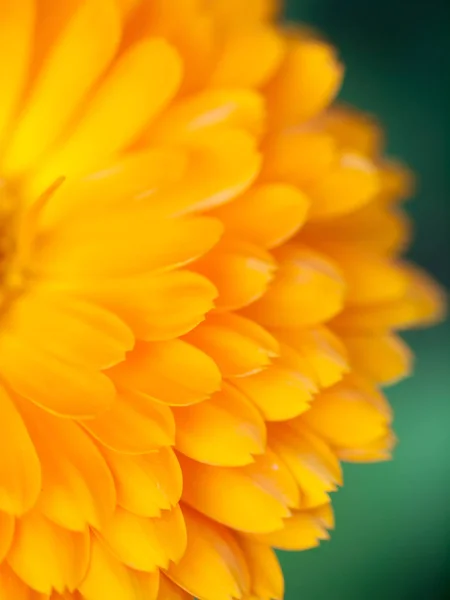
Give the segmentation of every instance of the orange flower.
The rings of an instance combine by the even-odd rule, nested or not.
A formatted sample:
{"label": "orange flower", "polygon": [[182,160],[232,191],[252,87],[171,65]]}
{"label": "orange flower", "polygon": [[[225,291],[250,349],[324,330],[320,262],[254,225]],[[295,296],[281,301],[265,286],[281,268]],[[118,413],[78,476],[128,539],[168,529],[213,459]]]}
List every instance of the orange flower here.
{"label": "orange flower", "polygon": [[440,293],[424,275],[398,259],[410,232],[398,202],[409,193],[409,174],[381,156],[380,130],[369,120],[345,108],[329,107],[341,83],[342,69],[332,48],[306,31],[285,31],[275,25],[273,1],[263,0],[24,0],[0,2],[0,437],[0,597],[9,600],[175,600],[279,599],[283,594],[283,580],[273,549],[307,549],[326,539],[334,521],[328,493],[341,484],[340,460],[369,461],[388,459],[394,443],[389,407],[378,387],[405,375],[410,370],[410,353],[393,331],[433,321],[443,313]]}

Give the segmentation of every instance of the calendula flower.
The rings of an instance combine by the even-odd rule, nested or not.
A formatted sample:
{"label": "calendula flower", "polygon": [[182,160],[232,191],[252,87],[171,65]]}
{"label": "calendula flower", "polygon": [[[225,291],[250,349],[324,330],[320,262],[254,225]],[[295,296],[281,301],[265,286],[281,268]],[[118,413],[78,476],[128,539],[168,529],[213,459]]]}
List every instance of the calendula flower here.
{"label": "calendula flower", "polygon": [[344,73],[332,47],[306,30],[284,30],[277,25],[271,0],[20,0],[0,2],[0,576],[0,598],[7,600],[179,600],[278,599],[283,596],[283,580],[273,548],[306,550],[326,538],[334,523],[329,494],[341,484],[340,460],[367,462],[389,458],[393,443],[390,407],[378,387],[406,375],[412,358],[394,330],[434,321],[443,311],[439,292],[426,276],[397,258],[408,240],[409,226],[399,204],[411,187],[408,173],[383,157],[380,131],[372,121],[348,109],[331,106]]}

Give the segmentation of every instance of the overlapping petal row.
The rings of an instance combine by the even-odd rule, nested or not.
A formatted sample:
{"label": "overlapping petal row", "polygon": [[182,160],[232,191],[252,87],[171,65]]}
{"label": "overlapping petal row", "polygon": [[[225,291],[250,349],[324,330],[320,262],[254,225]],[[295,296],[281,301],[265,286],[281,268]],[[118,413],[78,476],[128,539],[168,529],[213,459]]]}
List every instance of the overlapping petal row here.
{"label": "overlapping petal row", "polygon": [[343,74],[333,49],[306,30],[284,30],[275,25],[273,5],[267,0],[25,0],[0,3],[0,234],[16,248],[1,264],[0,382],[0,597],[9,600],[174,600],[280,599],[284,584],[273,548],[299,550],[315,547],[334,526],[329,494],[342,483],[340,461],[374,461],[388,458],[395,441],[390,428],[391,411],[379,387],[404,376],[410,370],[411,354],[394,331],[434,320],[442,310],[439,293],[423,273],[397,259],[409,238],[409,225],[399,205],[411,188],[409,174],[383,157],[379,128],[370,120],[345,108],[331,107]]}

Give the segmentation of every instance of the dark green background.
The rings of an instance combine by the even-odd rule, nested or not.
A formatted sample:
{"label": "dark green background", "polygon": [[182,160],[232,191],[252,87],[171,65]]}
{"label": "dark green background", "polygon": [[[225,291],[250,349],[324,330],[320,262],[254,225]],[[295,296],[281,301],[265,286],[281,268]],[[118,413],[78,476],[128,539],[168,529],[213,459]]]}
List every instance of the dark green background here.
{"label": "dark green background", "polygon": [[[345,487],[334,496],[337,527],[331,539],[318,549],[298,554],[281,554],[287,582],[287,600],[450,600],[450,325],[446,324],[430,330],[411,333],[406,336],[417,356],[414,377],[389,390],[388,394],[396,412],[395,428],[400,440],[394,461],[377,465],[345,466]],[[289,0],[285,14],[291,19],[304,21],[318,27],[338,48],[347,69],[342,98],[379,117],[387,130],[389,154],[403,158],[418,174],[419,190],[408,207],[416,222],[416,240],[410,255],[450,288],[450,184],[449,179],[450,97],[448,83],[450,71],[450,12],[444,1],[417,3],[398,0],[379,0],[367,3],[356,0]]]}

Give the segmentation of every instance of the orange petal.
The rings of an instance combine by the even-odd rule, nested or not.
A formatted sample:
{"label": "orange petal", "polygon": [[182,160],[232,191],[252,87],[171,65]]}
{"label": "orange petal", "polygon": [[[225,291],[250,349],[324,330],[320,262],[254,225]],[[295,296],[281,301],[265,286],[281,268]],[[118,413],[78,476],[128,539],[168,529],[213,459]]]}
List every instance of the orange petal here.
{"label": "orange petal", "polygon": [[217,290],[209,280],[197,273],[185,270],[172,270],[167,272],[143,274],[134,277],[84,281],[74,284],[73,291],[98,303],[113,311],[129,325],[138,339],[149,341],[170,340],[185,334],[196,327],[204,318],[206,313],[213,308]]}
{"label": "orange petal", "polygon": [[194,406],[174,409],[174,414],[176,425],[176,447],[185,455],[200,462],[211,465],[226,466],[239,466],[249,464],[254,460],[253,455],[264,452],[266,434],[264,422],[259,413],[252,405],[245,396],[230,386],[224,383],[221,391],[217,392],[207,401]]}
{"label": "orange petal", "polygon": [[319,40],[309,39],[291,39],[289,43],[287,53],[279,71],[267,87],[267,95],[272,126],[280,128],[298,124],[311,118],[322,111],[333,99],[341,85],[343,70],[335,55],[334,49]]}
{"label": "orange petal", "polygon": [[329,525],[324,519],[321,513],[321,507],[314,509],[307,511],[300,511],[296,512],[289,518],[285,520],[283,529],[270,533],[253,537],[260,542],[282,550],[306,550],[318,546],[321,540],[325,540],[329,539],[329,535],[327,531]]}
{"label": "orange petal", "polygon": [[287,346],[281,345],[281,357],[273,360],[273,364],[263,371],[251,376],[237,379],[233,382],[236,387],[247,395],[261,412],[264,418],[270,421],[280,421],[295,417],[309,408],[313,395],[317,390],[314,373],[308,361]]}
{"label": "orange petal", "polygon": [[315,374],[315,378],[321,387],[328,387],[338,382],[349,369],[348,359],[346,349],[342,341],[327,328],[323,326],[309,329],[279,329],[275,330],[277,337],[303,357],[311,366]]}
{"label": "orange petal", "polygon": [[63,294],[36,290],[19,299],[14,304],[13,310],[7,316],[7,326],[14,337],[27,344],[38,354],[42,353],[52,355],[67,363],[78,364],[89,369],[106,369],[124,360],[126,352],[134,346],[134,338],[131,331],[114,313],[94,304]]}
{"label": "orange petal", "polygon": [[322,439],[311,433],[306,427],[295,430],[287,424],[272,424],[269,430],[270,446],[287,466],[296,480],[301,490],[301,505],[303,509],[319,506],[329,502],[328,492],[335,491],[338,484],[342,483],[342,474],[339,462],[336,456]]}
{"label": "orange petal", "polygon": [[409,283],[404,297],[393,302],[350,308],[337,317],[333,322],[333,327],[338,331],[357,333],[385,333],[391,329],[403,329],[415,327],[429,326],[438,322],[444,318],[446,311],[446,295],[439,285],[423,272],[416,268],[408,266],[405,271],[408,275]]}
{"label": "orange petal", "polygon": [[337,248],[352,249],[358,248],[368,253],[374,253],[391,254],[403,250],[409,240],[411,227],[407,216],[396,207],[386,206],[375,200],[353,212],[341,216],[328,221],[320,221],[316,223],[309,223],[302,231],[302,235],[306,242],[320,249],[322,247],[332,255]]}
{"label": "orange petal", "polygon": [[59,415],[82,418],[91,417],[107,409],[115,399],[115,389],[109,378],[95,369],[62,360],[52,354],[44,352],[41,348],[32,346],[15,335],[5,333],[1,336],[0,347],[0,368],[2,375],[17,394],[33,402],[48,411]]}
{"label": "orange petal", "polygon": [[[84,219],[74,220],[56,229],[40,243],[32,264],[36,272],[48,276],[57,277],[63,281],[86,278],[99,277],[107,278],[133,276],[156,269],[178,266],[191,262],[201,256],[216,244],[222,233],[223,227],[218,220],[205,217],[198,217],[182,219],[169,219],[156,216],[152,207],[145,203],[139,202],[117,210],[99,214],[85,215]],[[97,243],[100,238],[103,244]]]}
{"label": "orange petal", "polygon": [[[274,28],[267,25],[260,25],[247,28],[237,29],[226,37],[221,50],[221,54],[218,59],[211,76],[210,85],[217,87],[260,87],[266,84],[279,66],[283,58],[285,48],[283,39]],[[242,12],[241,6],[238,12]]]}
{"label": "orange petal", "polygon": [[283,183],[270,183],[254,187],[248,192],[234,201],[221,207],[215,211],[214,215],[224,222],[226,229],[231,235],[270,249],[279,245],[291,237],[305,222],[310,202],[306,196],[299,190]]}
{"label": "orange petal", "polygon": [[102,450],[110,468],[115,481],[117,493],[117,502],[119,506],[140,517],[159,517],[162,510],[170,510],[175,506],[181,497],[182,485],[182,476],[180,466],[171,448],[163,448],[156,452],[138,456],[125,455],[110,451]]}
{"label": "orange petal", "polygon": [[[75,10],[60,27],[59,34],[51,45],[51,49],[45,58],[23,111],[18,120],[3,168],[11,177],[32,167],[66,129],[80,105],[109,64],[115,54],[120,38],[120,20],[116,6],[109,1],[95,0],[89,3],[79,2]],[[41,22],[48,20],[48,12],[56,10],[48,2],[40,17],[38,30],[44,27]],[[64,173],[59,172],[55,178]]]}
{"label": "orange petal", "polygon": [[311,200],[309,217],[312,221],[333,218],[354,211],[367,204],[375,198],[380,189],[380,179],[376,166],[363,157],[355,154],[342,154],[339,163],[320,179],[307,188],[307,192]]}
{"label": "orange petal", "polygon": [[178,562],[183,554],[186,546],[186,531],[182,514],[178,506],[169,511],[163,512],[160,518],[151,519],[137,516],[121,508],[117,508],[114,516],[102,530],[101,536],[116,557],[125,565],[138,571],[153,572],[159,567],[167,568],[170,561]]}
{"label": "orange petal", "polygon": [[207,130],[202,130],[190,139],[186,147],[188,152],[188,170],[185,178],[172,188],[171,192],[160,197],[156,195],[151,199],[160,211],[162,206],[164,211],[170,210],[171,214],[180,215],[215,208],[233,199],[246,190],[254,181],[260,170],[261,159],[255,137],[241,128],[219,127],[214,130],[214,136]]}
{"label": "orange petal", "polygon": [[[0,513],[0,565],[7,555],[12,543],[14,537],[15,523],[15,519],[11,515],[1,512]],[[0,584],[0,593],[1,591],[1,582]],[[1,581],[1,574],[0,579]]]}
{"label": "orange petal", "polygon": [[[11,569],[5,561],[0,566],[0,598],[7,600],[48,600],[49,596],[41,594],[30,589]],[[74,600],[79,600],[76,596]]]}
{"label": "orange petal", "polygon": [[272,327],[306,327],[315,325],[325,322],[335,315],[342,309],[344,301],[345,283],[340,272],[330,260],[308,248],[293,244],[284,246],[275,251],[275,256],[279,263],[279,268],[274,280],[263,297],[244,311],[245,315],[255,319],[264,325]]}
{"label": "orange petal", "polygon": [[109,159],[98,169],[83,177],[66,180],[50,198],[43,209],[40,218],[40,229],[51,230],[87,212],[91,217],[93,213],[104,213],[125,205],[129,207],[130,200],[149,196],[167,188],[181,178],[186,168],[186,156],[182,150],[170,148],[149,148],[127,153],[113,160]]}
{"label": "orange petal", "polygon": [[116,495],[112,475],[105,461],[92,441],[78,425],[70,420],[57,418],[26,402],[21,402],[21,410],[40,459],[42,467],[42,487],[37,507],[49,520],[66,529],[83,532],[88,525],[99,528],[112,516],[116,503]]}
{"label": "orange petal", "polygon": [[301,416],[301,420],[317,434],[329,442],[332,447],[357,447],[371,442],[386,434],[391,415],[386,414],[385,402],[381,394],[367,384],[362,384],[353,377],[348,377],[340,383],[320,393],[315,399],[310,411]]}
{"label": "orange petal", "polygon": [[193,139],[201,132],[210,132],[210,129],[225,126],[233,128],[243,129],[258,135],[262,130],[265,115],[263,101],[260,95],[243,87],[232,87],[228,89],[208,89],[192,96],[182,99],[175,103],[160,117],[147,134],[147,138],[151,143],[160,142],[186,142]]}
{"label": "orange petal", "polygon": [[410,374],[412,369],[413,356],[411,351],[401,338],[393,334],[383,335],[355,335],[341,336],[347,348],[352,366],[360,374],[377,383],[384,385],[392,384]]}
{"label": "orange petal", "polygon": [[282,519],[290,514],[288,506],[295,506],[298,502],[298,492],[296,484],[289,473],[271,452],[267,451],[265,455],[255,457],[254,464],[237,468],[211,466],[199,463],[180,455],[180,462],[184,475],[183,500],[207,516],[225,525],[241,531],[258,533],[272,531],[282,527]]}
{"label": "orange petal", "polygon": [[397,441],[395,436],[392,431],[388,430],[386,433],[375,440],[361,446],[352,448],[342,448],[337,450],[337,456],[343,461],[357,463],[367,463],[384,461],[392,459],[392,452],[395,447]]}
{"label": "orange petal", "polygon": [[1,58],[0,65],[0,88],[2,92],[2,99],[0,109],[0,146],[2,145],[3,137],[23,90],[31,57],[31,49],[35,19],[35,0],[25,0],[20,3],[1,3],[0,8],[0,54]]}
{"label": "orange petal", "polygon": [[249,536],[240,536],[238,540],[241,547],[244,553],[250,574],[252,595],[261,600],[282,600],[284,596],[284,583],[283,574],[275,552],[267,545],[255,541]]}
{"label": "orange petal", "polygon": [[264,161],[261,174],[262,180],[270,182],[282,182],[305,189],[313,183],[325,177],[338,158],[335,142],[331,136],[321,131],[306,129],[291,129],[268,137],[264,143]]}
{"label": "orange petal", "polygon": [[215,57],[217,38],[214,21],[209,7],[196,1],[188,0],[178,0],[176,7],[165,0],[154,0],[150,3],[141,1],[140,10],[136,10],[130,22],[128,36],[131,40],[147,34],[160,35],[171,42],[178,50],[183,59],[184,74],[180,95],[186,96],[205,85],[205,81]]}
{"label": "orange petal", "polygon": [[[218,390],[221,382],[221,375],[216,365],[211,358],[193,346],[181,340],[150,343],[140,342],[128,356],[127,361],[108,371],[112,378],[122,387],[141,392],[162,403],[175,406],[180,406],[194,404],[206,399],[214,392]],[[179,370],[182,365],[184,370]]]}
{"label": "orange petal", "polygon": [[[113,155],[131,144],[139,135],[150,121],[165,105],[175,93],[181,78],[181,66],[179,57],[176,52],[165,40],[148,38],[138,42],[122,54],[94,94],[71,135],[49,159],[45,161],[42,169],[37,172],[37,177],[32,181],[30,191],[41,192],[56,178],[62,175],[66,177],[85,173],[102,162],[106,158]],[[121,118],[125,111],[127,118]]]}
{"label": "orange petal", "polygon": [[365,114],[346,106],[334,106],[324,114],[320,121],[325,130],[330,133],[337,142],[341,149],[348,152],[354,152],[370,158],[377,158],[382,151],[384,140],[381,128],[373,117]]}
{"label": "orange petal", "polygon": [[11,398],[4,388],[0,386],[0,435],[6,451],[0,453],[0,510],[12,515],[20,515],[31,509],[37,500],[41,489],[41,468],[39,459],[26,427]]}
{"label": "orange petal", "polygon": [[87,530],[83,532],[74,532],[63,529],[50,522],[35,509],[17,522],[13,545],[8,555],[8,563],[15,573],[29,586],[36,591],[46,594],[50,594],[53,588],[59,592],[63,592],[66,587],[70,590],[76,589],[84,578],[88,567],[90,551],[89,534]]}
{"label": "orange petal", "polygon": [[87,430],[104,446],[115,451],[126,454],[141,454],[151,452],[163,446],[168,446],[174,443],[175,427],[173,416],[169,407],[155,401],[146,395],[136,391],[128,390],[119,390],[116,398],[109,408],[92,419],[80,421],[81,425]]}
{"label": "orange petal", "polygon": [[170,566],[167,575],[172,581],[195,597],[207,600],[228,600],[232,598],[239,598],[249,589],[249,575],[242,551],[229,530],[195,512],[187,507],[182,507],[186,523],[188,544],[184,555],[178,564]]}
{"label": "orange petal", "polygon": [[193,600],[193,597],[161,573],[160,576],[159,589],[158,596],[158,600]]}
{"label": "orange petal", "polygon": [[215,361],[222,373],[222,377],[242,377],[263,370],[279,352],[279,346],[275,338],[256,323],[231,313],[209,315],[205,323],[199,326],[186,337],[188,341],[199,347]]}
{"label": "orange petal", "polygon": [[196,269],[211,280],[218,290],[219,295],[215,305],[222,310],[234,310],[246,306],[261,297],[266,290],[272,278],[275,266],[272,256],[267,252],[255,245],[246,242],[235,240],[222,240],[212,251],[196,264]]}
{"label": "orange petal", "polygon": [[347,286],[346,302],[347,306],[367,305],[394,301],[405,296],[409,284],[408,275],[400,262],[389,258],[375,256],[371,253],[367,253],[353,249],[339,249],[332,254],[334,260],[339,267],[345,279]]}
{"label": "orange petal", "polygon": [[249,25],[257,24],[271,19],[275,17],[278,10],[278,0],[249,0],[243,5],[240,0],[215,0],[211,7],[219,22],[227,27],[240,27],[244,24]]}
{"label": "orange petal", "polygon": [[151,573],[144,573],[129,569],[112,554],[102,541],[93,536],[91,543],[91,559],[87,575],[79,587],[83,600],[119,600],[136,600],[141,598],[147,600],[156,600],[158,592],[159,572]]}

